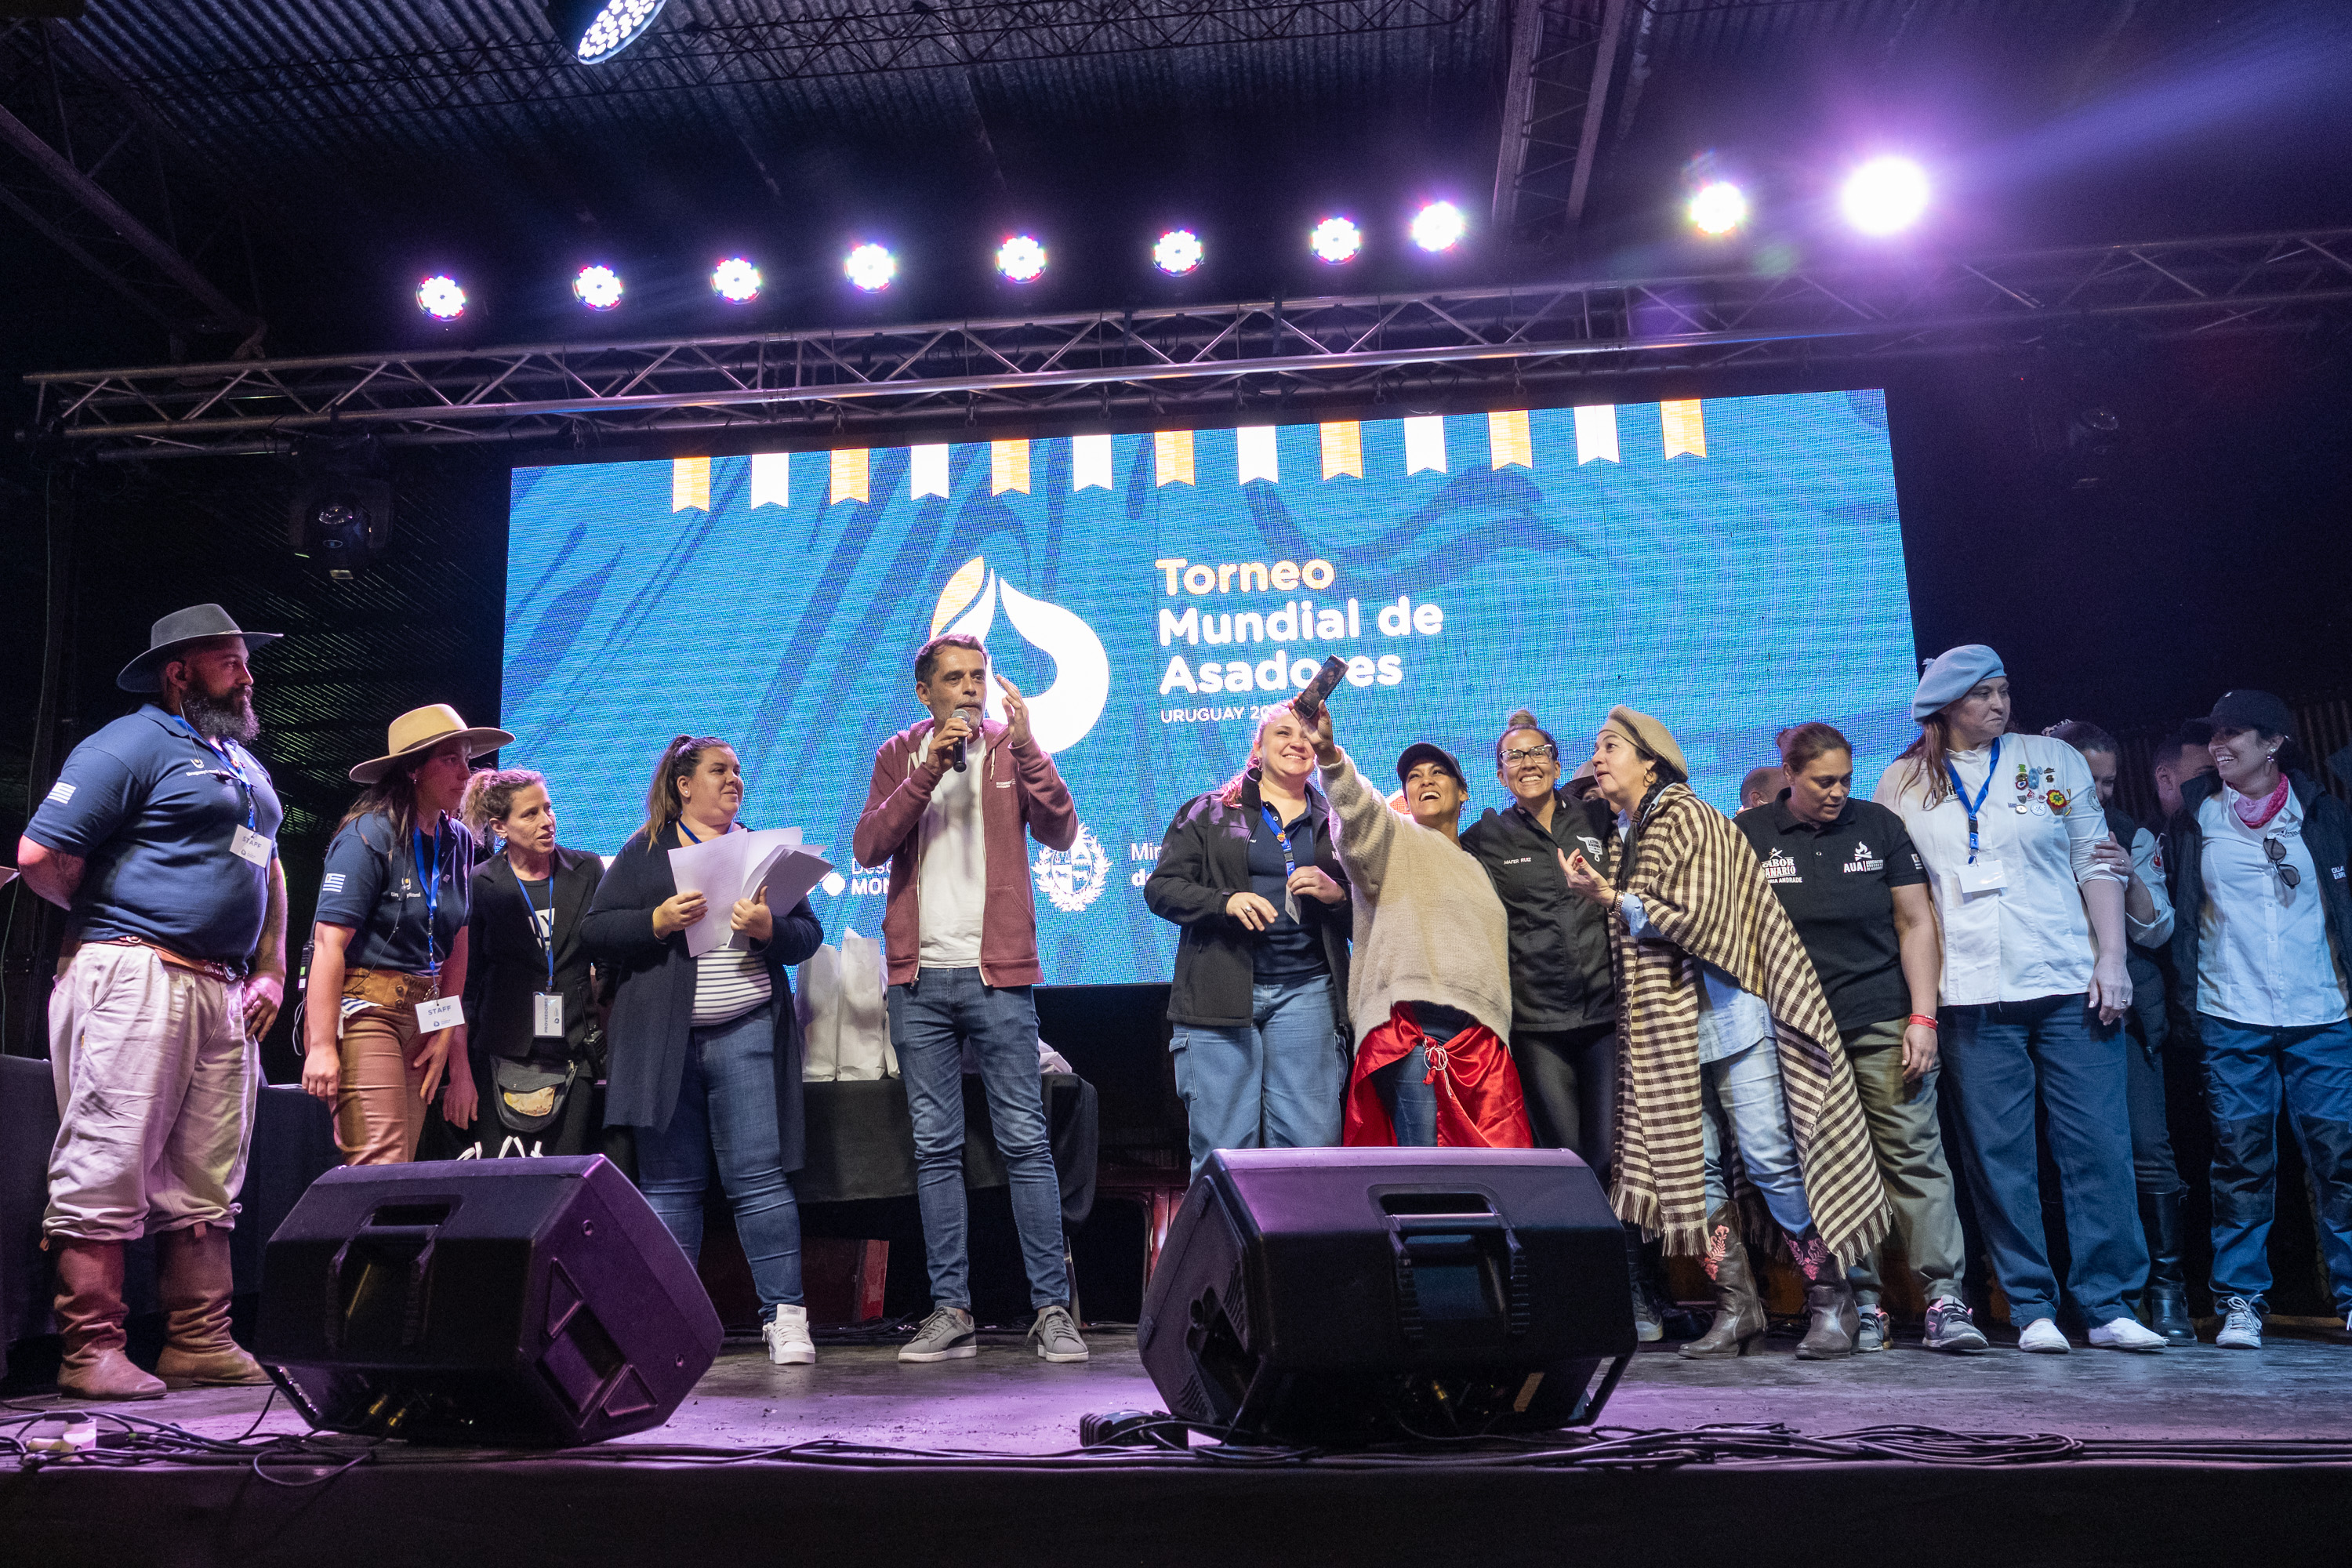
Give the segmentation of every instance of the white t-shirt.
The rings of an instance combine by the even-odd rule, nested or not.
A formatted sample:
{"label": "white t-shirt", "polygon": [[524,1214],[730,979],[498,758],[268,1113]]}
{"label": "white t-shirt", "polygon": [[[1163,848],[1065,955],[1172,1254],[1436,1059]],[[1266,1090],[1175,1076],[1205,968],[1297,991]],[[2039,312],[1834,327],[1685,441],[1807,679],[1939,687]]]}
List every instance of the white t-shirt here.
{"label": "white t-shirt", "polygon": [[[968,746],[966,771],[950,770],[940,777],[921,820],[919,853],[918,895],[920,927],[919,966],[928,968],[969,968],[980,965],[986,884],[986,855],[980,805],[989,753],[976,742]],[[930,745],[927,737],[917,764],[928,759]]]}
{"label": "white t-shirt", "polygon": [[[2303,836],[2304,814],[2293,793],[2262,829],[2247,828],[2233,808],[2242,797],[2226,785],[2199,804],[2197,817],[2202,838],[2200,871],[2205,894],[2200,924],[2197,1011],[2257,1027],[2280,1028],[2332,1023],[2347,1017],[2347,987],[2330,948],[2316,865]],[[2263,848],[2270,837],[2281,842],[2286,865],[2299,872],[2299,886],[2289,890]]]}

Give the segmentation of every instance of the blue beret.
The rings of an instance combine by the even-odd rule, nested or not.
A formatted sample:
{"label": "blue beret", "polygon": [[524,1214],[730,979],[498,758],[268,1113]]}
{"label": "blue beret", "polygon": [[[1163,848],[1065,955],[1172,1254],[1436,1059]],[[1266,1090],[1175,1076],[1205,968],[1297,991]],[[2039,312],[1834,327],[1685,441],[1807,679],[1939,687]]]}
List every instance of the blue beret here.
{"label": "blue beret", "polygon": [[1971,644],[1953,647],[1935,658],[1923,672],[1912,701],[1912,717],[1921,721],[1968,694],[1979,682],[2006,674],[2000,656],[1989,646]]}

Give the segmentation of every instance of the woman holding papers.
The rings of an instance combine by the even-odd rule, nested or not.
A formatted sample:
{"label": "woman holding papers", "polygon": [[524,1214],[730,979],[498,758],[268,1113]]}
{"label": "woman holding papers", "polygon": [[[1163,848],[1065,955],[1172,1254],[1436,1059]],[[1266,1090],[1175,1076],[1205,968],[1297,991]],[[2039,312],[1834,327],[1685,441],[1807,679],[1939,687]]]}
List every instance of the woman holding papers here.
{"label": "woman holding papers", "polygon": [[710,879],[712,856],[695,850],[743,831],[736,820],[745,785],[737,754],[718,738],[679,736],[663,750],[648,794],[646,825],[625,844],[599,885],[583,930],[591,958],[616,973],[605,1122],[635,1129],[641,1190],[690,1258],[700,1249],[703,1195],[714,1165],[730,1202],[761,1305],[764,1338],[772,1363],[803,1365],[815,1361],[802,1292],[799,1222],[791,1176],[803,1163],[802,1047],[787,973],[822,944],[822,927],[803,897],[780,913],[768,901],[769,886],[798,885],[804,854],[736,863],[733,900],[680,885]]}

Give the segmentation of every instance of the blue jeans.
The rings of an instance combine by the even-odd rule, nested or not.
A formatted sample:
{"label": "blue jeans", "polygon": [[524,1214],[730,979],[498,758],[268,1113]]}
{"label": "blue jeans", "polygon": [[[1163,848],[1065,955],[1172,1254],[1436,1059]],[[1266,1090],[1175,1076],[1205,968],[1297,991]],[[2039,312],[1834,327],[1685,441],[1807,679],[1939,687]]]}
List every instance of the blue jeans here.
{"label": "blue jeans", "polygon": [[2055,1316],[2058,1287],[2046,1248],[2036,1144],[2036,1099],[2046,1120],[2048,1147],[2060,1179],[2069,1247],[2068,1290],[2094,1327],[2130,1316],[2125,1298],[2145,1285],[2149,1259],[2138,1218],[2126,1088],[2126,1051],[2136,1049],[2118,1025],[2101,1025],[2080,994],[1948,1009],[1940,1059],[1965,1131],[1960,1153],[1996,1276],[2007,1299],[2011,1322],[2020,1328]]}
{"label": "blue jeans", "polygon": [[1171,1043],[1174,1079],[1187,1109],[1191,1170],[1197,1176],[1211,1152],[1219,1149],[1328,1147],[1339,1143],[1349,1067],[1328,974],[1313,974],[1254,984],[1252,1025],[1231,1029],[1177,1025]]}
{"label": "blue jeans", "polygon": [[2352,1022],[2270,1029],[2200,1014],[2208,1100],[2213,1127],[2212,1184],[2213,1295],[2262,1299],[2273,1281],[2265,1247],[2275,1211],[2276,1131],[2283,1103],[2318,1194],[2317,1225],[2337,1315],[2352,1310]]}
{"label": "blue jeans", "polygon": [[891,1037],[908,1094],[916,1154],[919,1203],[935,1305],[970,1309],[968,1216],[963,1172],[962,1049],[966,1039],[974,1047],[988,1102],[993,1142],[1008,1173],[1013,1209],[1034,1307],[1067,1303],[1069,1298],[1059,1189],[1049,1142],[1040,1072],[1036,1016],[1030,987],[985,987],[977,968],[920,969],[915,984],[890,986],[887,999]]}
{"label": "blue jeans", "polygon": [[1777,1223],[1793,1238],[1804,1236],[1813,1226],[1785,1104],[1775,1041],[1769,1036],[1743,1050],[1700,1066],[1706,1198],[1710,1215],[1731,1200],[1723,1159],[1723,1134],[1727,1123],[1746,1173]]}
{"label": "blue jeans", "polygon": [[1417,1045],[1409,1054],[1375,1070],[1370,1077],[1389,1114],[1397,1147],[1433,1147],[1437,1145],[1436,1126],[1437,1102],[1435,1087],[1428,1080],[1430,1069],[1425,1048]]}
{"label": "blue jeans", "polygon": [[801,1229],[792,1179],[782,1171],[775,1092],[773,1004],[765,1004],[737,1019],[691,1031],[677,1106],[667,1129],[637,1128],[638,1187],[688,1258],[698,1258],[702,1239],[705,1195],[715,1163],[758,1293],[762,1321],[772,1320],[777,1305],[803,1302]]}

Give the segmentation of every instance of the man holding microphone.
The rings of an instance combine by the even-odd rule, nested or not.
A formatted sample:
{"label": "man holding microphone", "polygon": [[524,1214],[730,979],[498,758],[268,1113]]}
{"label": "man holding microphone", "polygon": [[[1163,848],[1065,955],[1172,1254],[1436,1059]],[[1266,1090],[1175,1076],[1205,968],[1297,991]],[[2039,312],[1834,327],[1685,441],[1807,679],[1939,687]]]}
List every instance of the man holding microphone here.
{"label": "man holding microphone", "polygon": [[890,867],[884,926],[891,1037],[908,1093],[918,1167],[918,1193],[935,1308],[898,1359],[929,1363],[977,1354],[969,1284],[968,1212],[963,1187],[962,1058],[967,1043],[977,1056],[996,1146],[1009,1174],[1013,1207],[1036,1317],[1028,1337],[1047,1362],[1084,1362],[1089,1353],[1071,1318],[1058,1182],[1048,1140],[1032,988],[1041,978],[1026,837],[1064,851],[1076,839],[1076,809],[1049,755],[1034,742],[1022,694],[1000,677],[1006,723],[985,721],[988,658],[978,637],[951,632],[929,640],[915,658],[915,694],[929,716],[882,743],[853,843],[858,865]]}

